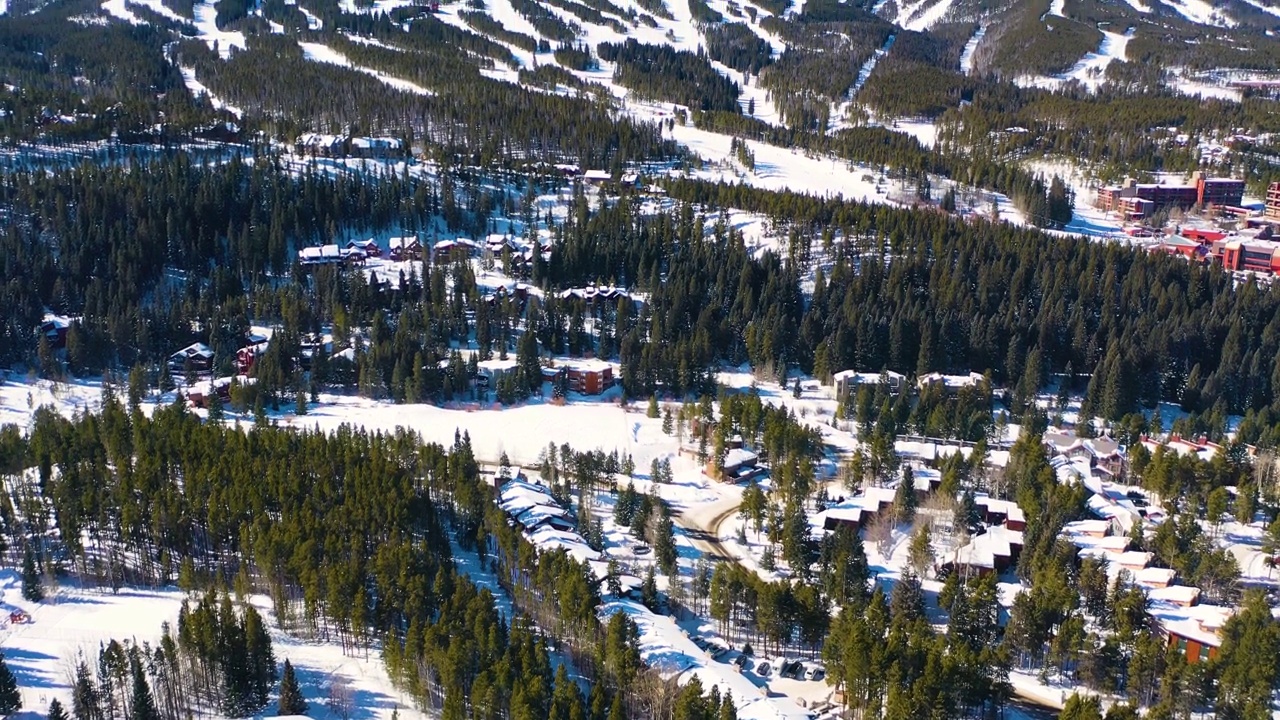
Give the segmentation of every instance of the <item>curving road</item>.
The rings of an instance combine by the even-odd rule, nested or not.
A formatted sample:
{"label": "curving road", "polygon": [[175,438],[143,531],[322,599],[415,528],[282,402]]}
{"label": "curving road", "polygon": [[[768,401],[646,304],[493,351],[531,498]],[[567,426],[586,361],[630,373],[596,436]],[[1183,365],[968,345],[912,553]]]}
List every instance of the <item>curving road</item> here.
{"label": "curving road", "polygon": [[674,523],[682,528],[693,544],[706,557],[715,561],[741,562],[739,558],[729,551],[720,540],[720,528],[730,518],[738,512],[741,501],[735,498],[726,498],[716,502],[688,507],[677,508],[673,516]]}

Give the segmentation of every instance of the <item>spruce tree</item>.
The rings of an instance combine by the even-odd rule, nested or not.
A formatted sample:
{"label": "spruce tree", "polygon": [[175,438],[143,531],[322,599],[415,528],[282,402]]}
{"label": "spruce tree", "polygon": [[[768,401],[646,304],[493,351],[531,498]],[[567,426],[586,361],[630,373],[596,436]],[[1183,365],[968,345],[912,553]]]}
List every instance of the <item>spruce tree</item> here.
{"label": "spruce tree", "polygon": [[287,658],[284,663],[280,689],[280,696],[277,714],[282,716],[291,715],[304,715],[307,710],[307,704],[302,694],[296,678],[295,672],[290,662]]}
{"label": "spruce tree", "polygon": [[135,656],[131,662],[132,672],[132,678],[131,711],[130,720],[160,720],[160,716],[155,704],[150,688],[140,661]]}
{"label": "spruce tree", "polygon": [[41,580],[30,545],[25,548],[22,575],[22,594],[25,599],[31,602],[40,602],[44,596]]}
{"label": "spruce tree", "polygon": [[47,715],[47,720],[69,720],[68,716],[60,701],[55,697],[50,703]]}
{"label": "spruce tree", "polygon": [[98,695],[89,668],[82,659],[77,666],[72,699],[73,704],[72,709],[75,720],[94,720],[99,714]]}
{"label": "spruce tree", "polygon": [[22,701],[16,679],[4,659],[3,655],[0,655],[0,716],[9,716],[22,708]]}

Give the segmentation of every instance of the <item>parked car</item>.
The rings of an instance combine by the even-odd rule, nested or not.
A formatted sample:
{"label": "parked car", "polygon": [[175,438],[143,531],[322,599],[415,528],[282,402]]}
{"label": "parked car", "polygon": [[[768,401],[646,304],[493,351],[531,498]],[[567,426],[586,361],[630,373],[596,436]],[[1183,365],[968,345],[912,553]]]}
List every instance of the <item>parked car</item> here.
{"label": "parked car", "polygon": [[771,671],[770,664],[766,661],[761,661],[756,666],[755,670],[756,674],[762,677],[767,677]]}
{"label": "parked car", "polygon": [[732,662],[741,670],[749,669],[750,658],[746,655],[739,654],[738,656],[734,658]]}
{"label": "parked car", "polygon": [[822,681],[825,677],[825,669],[822,667],[811,667],[806,674],[806,679],[813,681]]}

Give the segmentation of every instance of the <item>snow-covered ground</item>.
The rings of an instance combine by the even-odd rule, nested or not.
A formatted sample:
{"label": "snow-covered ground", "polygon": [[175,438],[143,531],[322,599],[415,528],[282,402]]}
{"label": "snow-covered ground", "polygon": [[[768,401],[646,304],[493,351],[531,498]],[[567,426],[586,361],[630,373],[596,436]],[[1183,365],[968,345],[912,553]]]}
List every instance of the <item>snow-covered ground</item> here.
{"label": "snow-covered ground", "polygon": [[1248,4],[1271,15],[1280,16],[1280,8],[1272,6],[1258,0],[1243,0]]}
{"label": "snow-covered ground", "polygon": [[1096,191],[1095,184],[1079,166],[1066,160],[1033,160],[1023,162],[1025,169],[1043,176],[1048,183],[1055,175],[1061,178],[1074,195],[1073,219],[1065,229],[1066,233],[1094,238],[1117,240],[1127,240],[1120,223],[1095,207]]}
{"label": "snow-covered ground", "polygon": [[1107,31],[1103,31],[1103,38],[1097,51],[1088,53],[1070,69],[1061,75],[1052,77],[1040,76],[1016,77],[1014,82],[1024,87],[1039,87],[1052,90],[1060,88],[1068,82],[1077,81],[1094,92],[1104,81],[1106,68],[1115,60],[1125,60],[1128,42],[1132,39],[1135,29],[1131,28],[1124,34]]}
{"label": "snow-covered ground", "polygon": [[229,58],[232,48],[246,49],[245,35],[237,31],[223,31],[218,29],[216,21],[217,11],[213,0],[205,0],[194,6],[195,25],[200,36],[210,48],[217,50],[223,59]]}
{"label": "snow-covered ground", "polygon": [[1199,24],[1231,28],[1239,24],[1221,9],[1206,0],[1155,0],[1172,9],[1189,21]]}
{"label": "snow-covered ground", "polygon": [[134,4],[142,6],[159,15],[175,22],[186,24],[191,23],[191,18],[186,18],[181,16],[165,5],[159,0],[128,0],[129,4]]}
{"label": "snow-covered ground", "polygon": [[376,70],[355,65],[345,56],[324,44],[309,42],[300,42],[299,45],[302,49],[306,58],[313,61],[341,66],[358,71],[376,78],[392,88],[420,95],[430,95],[434,93],[412,82],[398,78]]}
{"label": "snow-covered ground", "polygon": [[35,411],[42,407],[50,407],[62,415],[70,416],[76,413],[95,412],[101,407],[102,390],[99,381],[79,380],[63,383],[9,376],[0,386],[0,425],[13,424],[25,430],[30,427]]}
{"label": "snow-covered ground", "polygon": [[962,51],[960,59],[960,71],[966,75],[971,73],[973,69],[973,55],[978,45],[986,34],[987,26],[982,24],[966,43]]}
{"label": "snow-covered ground", "polygon": [[920,32],[927,30],[944,18],[954,5],[955,0],[936,0],[933,5],[926,8],[921,7],[929,1],[925,0],[916,5],[906,5],[907,12],[899,16],[899,22],[905,29]]}
{"label": "snow-covered ground", "polygon": [[[118,593],[62,586],[39,604],[22,599],[20,578],[14,569],[0,570],[0,598],[6,611],[20,608],[31,615],[31,623],[6,624],[0,630],[0,649],[18,681],[26,713],[41,717],[52,699],[57,698],[69,709],[74,668],[81,653],[94,668],[100,643],[114,639],[156,643],[162,634],[161,624],[168,621],[174,634],[184,593],[176,589],[147,589],[125,588]],[[340,646],[292,638],[278,629],[268,597],[255,595],[251,600],[264,616],[270,630],[277,662],[290,660],[314,717],[325,717],[328,690],[337,678],[345,679],[354,692],[357,711],[352,720],[388,719],[396,709],[403,718],[422,718],[409,699],[394,689],[376,652],[356,657],[344,655]]]}
{"label": "snow-covered ground", "polygon": [[1222,83],[1199,78],[1175,71],[1170,87],[1182,94],[1193,97],[1209,98],[1228,100],[1240,102],[1243,96],[1240,89]]}
{"label": "snow-covered ground", "polygon": [[132,24],[143,24],[143,21],[134,14],[128,9],[126,0],[105,0],[102,4],[102,9],[112,16]]}
{"label": "snow-covered ground", "polygon": [[242,117],[242,109],[226,103],[214,94],[196,78],[194,68],[180,66],[179,69],[186,86],[194,96],[206,96],[215,109],[224,109],[238,118]]}

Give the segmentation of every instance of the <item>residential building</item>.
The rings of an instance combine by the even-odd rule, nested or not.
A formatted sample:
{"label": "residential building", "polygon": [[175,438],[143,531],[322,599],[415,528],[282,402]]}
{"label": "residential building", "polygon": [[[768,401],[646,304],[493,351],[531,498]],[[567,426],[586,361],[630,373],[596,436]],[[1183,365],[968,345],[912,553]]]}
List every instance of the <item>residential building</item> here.
{"label": "residential building", "polygon": [[836,373],[833,377],[836,397],[840,399],[853,396],[862,385],[876,386],[882,382],[886,384],[890,393],[895,394],[901,392],[906,379],[903,374],[886,370],[880,373],[860,372],[853,370],[847,370]]}
{"label": "residential building", "polygon": [[965,388],[978,386],[986,380],[985,376],[979,373],[971,372],[965,375],[947,375],[935,372],[920,377],[917,384],[921,390],[931,387],[940,387],[949,395],[955,395]]}
{"label": "residential building", "polygon": [[202,342],[196,342],[174,353],[169,357],[168,364],[171,371],[184,373],[188,371],[201,372],[208,372],[212,367],[214,351]]}
{"label": "residential building", "polygon": [[1237,206],[1241,205],[1245,187],[1244,181],[1231,178],[1209,178],[1201,171],[1197,171],[1191,176],[1197,192],[1197,203],[1203,207],[1216,206]]}
{"label": "residential building", "polygon": [[296,151],[300,154],[310,155],[314,157],[338,157],[346,154],[346,140],[342,136],[313,133],[304,133],[297,138],[296,145]]}
{"label": "residential building", "polygon": [[417,238],[412,236],[403,237],[390,238],[388,242],[389,252],[390,259],[396,262],[416,259],[420,256],[421,250],[421,246]]}
{"label": "residential building", "polygon": [[1192,182],[1188,185],[1172,185],[1139,183],[1131,177],[1119,185],[1103,187],[1097,190],[1096,206],[1105,211],[1119,214],[1127,218],[1140,219],[1147,217],[1153,212],[1168,208],[1189,208],[1197,205],[1206,206],[1240,206],[1245,182],[1231,178],[1211,178],[1198,171],[1192,175]]}
{"label": "residential building", "polygon": [[352,137],[349,142],[349,155],[355,158],[378,159],[400,157],[405,154],[403,141],[399,138],[387,137]]}
{"label": "residential building", "polygon": [[431,251],[431,263],[447,262],[458,257],[468,258],[478,256],[482,247],[479,244],[469,239],[460,238],[453,240],[442,240],[433,245]]}
{"label": "residential building", "polygon": [[268,346],[268,342],[263,342],[250,344],[243,347],[238,350],[236,355],[237,373],[241,375],[245,375],[249,373],[259,357],[265,353]]}
{"label": "residential building", "polygon": [[1015,531],[1003,526],[990,527],[986,532],[973,536],[968,543],[953,550],[950,555],[943,558],[939,569],[941,573],[958,572],[963,576],[984,575],[994,572],[1001,573],[1014,566],[1023,548],[1024,539],[1022,531]]}
{"label": "residential building", "polygon": [[333,265],[345,263],[351,264],[364,262],[365,254],[359,250],[346,247],[341,247],[335,244],[326,244],[328,245],[301,248],[298,253],[298,261],[304,266]]}
{"label": "residential building", "polygon": [[[1167,639],[1168,648],[1184,656],[1188,664],[1206,662],[1216,657],[1222,642],[1221,629],[1233,612],[1230,608],[1211,605],[1177,605],[1156,601],[1150,611]],[[1152,591],[1153,597],[1160,591]]]}
{"label": "residential building", "polygon": [[1004,525],[1008,530],[1022,531],[1026,529],[1026,519],[1022,510],[1015,502],[1008,500],[1002,500],[985,496],[980,496],[974,499],[985,524],[991,526]]}
{"label": "residential building", "polygon": [[499,382],[505,378],[514,375],[518,367],[518,362],[514,359],[501,360],[497,359],[493,359],[478,362],[478,383],[481,387],[496,388]]}
{"label": "residential building", "polygon": [[1280,244],[1273,235],[1270,226],[1264,226],[1244,229],[1213,244],[1211,254],[1221,262],[1224,270],[1269,273],[1280,273]]}
{"label": "residential building", "polygon": [[565,363],[565,369],[568,375],[568,385],[570,391],[586,395],[599,395],[614,385],[613,367],[609,363],[602,361],[581,360]]}
{"label": "residential building", "polygon": [[1265,219],[1273,221],[1280,222],[1280,182],[1274,182],[1269,185],[1266,195],[1264,211],[1263,215]]}
{"label": "residential building", "polygon": [[1210,253],[1210,248],[1208,244],[1202,241],[1178,235],[1169,235],[1162,238],[1154,249],[1164,252],[1170,255],[1182,255],[1190,260],[1201,261],[1208,257]]}
{"label": "residential building", "polygon": [[59,349],[65,346],[66,339],[71,323],[70,318],[47,312],[43,317],[39,330],[51,349]]}
{"label": "residential building", "polygon": [[348,242],[347,249],[360,251],[366,258],[377,258],[381,256],[381,250],[376,242],[372,238],[364,240],[353,240]]}

